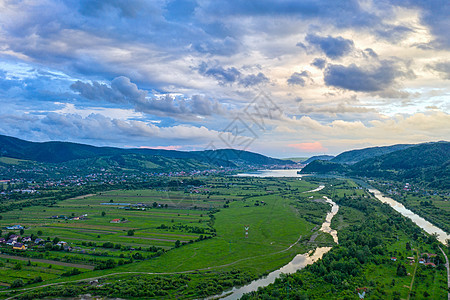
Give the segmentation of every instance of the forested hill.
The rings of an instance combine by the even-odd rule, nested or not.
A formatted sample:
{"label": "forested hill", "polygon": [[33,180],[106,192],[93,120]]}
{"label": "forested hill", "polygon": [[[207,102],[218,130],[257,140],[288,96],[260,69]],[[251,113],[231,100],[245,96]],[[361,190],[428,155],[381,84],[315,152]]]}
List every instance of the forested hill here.
{"label": "forested hill", "polygon": [[393,151],[389,153],[362,160],[351,165],[344,163],[338,163],[333,160],[329,161],[324,161],[318,160],[311,163],[302,169],[302,173],[339,173],[354,176],[376,177],[397,180],[408,180],[421,181],[432,187],[436,187],[450,189],[450,143],[444,141],[414,145],[409,145],[405,148],[400,144],[400,150]]}
{"label": "forested hill", "polygon": [[388,179],[403,179],[408,180],[421,181],[432,187],[437,187],[446,189],[450,189],[450,142],[438,142],[436,143],[429,143],[417,145],[412,147],[362,161],[351,166],[351,171],[349,174],[353,175],[377,177],[382,177]]}
{"label": "forested hill", "polygon": [[317,156],[313,156],[308,159],[302,163],[307,164],[308,164],[312,162],[317,160],[321,160],[326,161],[331,160],[335,157],[334,156],[328,155],[321,155]]}
{"label": "forested hill", "polygon": [[60,163],[78,160],[96,159],[106,157],[111,158],[115,161],[123,162],[129,160],[149,161],[154,162],[156,157],[160,161],[164,161],[164,165],[170,165],[170,161],[177,160],[175,161],[184,160],[192,162],[196,162],[205,166],[209,165],[220,166],[230,166],[247,165],[251,166],[264,165],[287,165],[295,163],[289,160],[282,160],[269,157],[259,154],[245,151],[230,149],[226,149],[199,151],[183,151],[152,149],[126,149],[111,147],[98,147],[89,145],[67,142],[59,142],[55,141],[47,142],[31,142],[8,136],[0,135],[0,156],[32,161],[47,163]]}
{"label": "forested hill", "polygon": [[356,163],[365,159],[371,158],[387,154],[414,146],[414,144],[398,144],[390,146],[373,147],[355,150],[346,151],[333,158],[331,161],[338,163],[351,164]]}
{"label": "forested hill", "polygon": [[408,148],[358,162],[353,167],[354,171],[361,170],[369,171],[382,170],[408,170],[418,168],[436,167],[441,166],[450,160],[450,142],[437,142],[435,143],[428,143],[416,145]]}

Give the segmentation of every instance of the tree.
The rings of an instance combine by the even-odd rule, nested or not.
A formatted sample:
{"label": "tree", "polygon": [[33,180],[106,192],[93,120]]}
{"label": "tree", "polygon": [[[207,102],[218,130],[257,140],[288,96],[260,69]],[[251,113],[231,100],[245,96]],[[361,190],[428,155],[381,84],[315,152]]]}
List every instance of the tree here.
{"label": "tree", "polygon": [[40,230],[38,230],[37,233],[38,236],[42,236],[43,232]]}
{"label": "tree", "polygon": [[106,212],[102,211],[101,215],[102,215],[103,218],[106,214]]}
{"label": "tree", "polygon": [[24,229],[20,229],[20,235],[23,235],[24,233]]}
{"label": "tree", "polygon": [[127,235],[130,236],[134,236],[134,232],[135,234],[134,230],[130,229],[129,231],[128,229]]}
{"label": "tree", "polygon": [[16,281],[15,279],[11,285],[11,288],[16,288],[24,286],[24,284],[23,280],[19,279],[16,279]]}
{"label": "tree", "polygon": [[14,270],[21,270],[22,268],[22,264],[19,262],[17,262],[14,267]]}
{"label": "tree", "polygon": [[180,247],[181,242],[179,241],[181,240],[177,240],[175,243],[175,247],[177,248]]}
{"label": "tree", "polygon": [[407,242],[406,245],[406,250],[411,250],[411,246],[409,242]]}
{"label": "tree", "polygon": [[399,264],[397,268],[397,272],[396,272],[398,276],[405,276],[407,275],[407,271],[405,266],[403,264]]}

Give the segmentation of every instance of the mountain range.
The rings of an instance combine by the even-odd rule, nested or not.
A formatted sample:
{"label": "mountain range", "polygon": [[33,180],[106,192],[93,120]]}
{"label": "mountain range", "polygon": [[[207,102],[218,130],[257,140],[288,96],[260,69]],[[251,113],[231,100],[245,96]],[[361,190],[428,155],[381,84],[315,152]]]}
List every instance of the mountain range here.
{"label": "mountain range", "polygon": [[99,147],[83,144],[53,141],[47,142],[32,142],[8,136],[0,135],[0,157],[6,157],[34,162],[58,164],[62,163],[81,164],[100,165],[107,167],[111,165],[126,168],[132,167],[134,169],[166,169],[170,168],[191,170],[192,169],[204,169],[214,167],[262,166],[273,165],[287,165],[294,164],[294,161],[278,159],[247,151],[231,149],[205,150],[203,151],[185,151],[133,148],[127,149],[111,147]]}
{"label": "mountain range", "polygon": [[302,169],[302,173],[337,173],[352,176],[375,177],[396,180],[408,180],[421,181],[431,187],[450,188],[450,143],[445,141],[410,145],[396,145],[385,147],[379,147],[348,151],[341,154],[329,161],[319,160],[315,160]]}

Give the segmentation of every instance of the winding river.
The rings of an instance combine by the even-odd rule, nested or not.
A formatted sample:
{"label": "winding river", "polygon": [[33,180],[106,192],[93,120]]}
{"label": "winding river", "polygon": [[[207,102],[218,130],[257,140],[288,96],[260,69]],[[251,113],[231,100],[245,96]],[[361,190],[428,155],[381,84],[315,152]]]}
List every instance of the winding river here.
{"label": "winding river", "polygon": [[[331,249],[331,247],[319,247],[305,254],[299,254],[294,257],[292,261],[280,268],[270,273],[264,277],[253,281],[245,286],[239,287],[234,287],[233,289],[226,291],[219,295],[208,298],[209,299],[239,299],[246,293],[257,291],[258,288],[266,286],[274,282],[282,273],[289,274],[293,273],[315,262]],[[339,209],[339,206],[329,198],[324,197],[326,202],[331,205],[331,210],[327,215],[325,220],[320,229],[322,231],[331,234],[335,242],[338,243],[337,231],[330,228],[332,218],[336,215]],[[255,172],[248,175],[253,177],[299,177],[295,171],[295,176],[290,176],[286,176],[288,172],[279,172],[282,171],[293,171],[291,170],[263,170],[256,176]],[[325,187],[324,185],[321,185],[317,188],[304,193],[319,191]],[[239,174],[236,176],[248,176],[245,174]],[[294,172],[290,172],[293,175],[294,175]]]}
{"label": "winding river", "polygon": [[410,219],[417,225],[429,234],[434,234],[435,232],[438,236],[438,240],[445,245],[446,243],[446,239],[450,239],[450,235],[444,231],[423,218],[408,209],[402,204],[396,201],[391,198],[385,196],[379,191],[373,188],[368,188],[369,192],[373,193],[376,198],[382,202],[389,205],[395,210],[404,216]]}

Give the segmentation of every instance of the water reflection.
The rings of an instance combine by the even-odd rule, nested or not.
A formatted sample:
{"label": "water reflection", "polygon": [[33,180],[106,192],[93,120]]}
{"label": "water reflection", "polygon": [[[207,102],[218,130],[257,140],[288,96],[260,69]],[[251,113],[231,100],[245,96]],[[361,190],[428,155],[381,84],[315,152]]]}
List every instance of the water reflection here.
{"label": "water reflection", "polygon": [[445,245],[446,243],[446,239],[450,239],[450,235],[441,229],[432,224],[423,218],[414,213],[408,209],[402,204],[396,201],[391,198],[385,196],[379,191],[370,187],[369,192],[374,194],[376,198],[380,200],[381,202],[389,204],[392,208],[404,216],[411,219],[412,221],[420,227],[426,232],[430,234],[438,233],[438,240]]}
{"label": "water reflection", "polygon": [[[249,284],[241,287],[234,288],[231,290],[226,291],[219,295],[208,298],[211,299],[239,299],[246,293],[257,291],[259,287],[264,287],[274,282],[282,273],[289,274],[293,273],[313,263],[319,259],[333,247],[319,247],[309,253],[296,255],[293,260],[279,269],[270,273],[265,277],[253,281]],[[321,227],[321,231],[331,234],[335,242],[338,243],[337,231],[330,228],[332,218],[336,215],[339,209],[339,206],[329,198],[324,197],[327,203],[331,204],[332,207]],[[325,187],[321,184],[319,187],[307,192],[312,192],[319,191]]]}
{"label": "water reflection", "polygon": [[280,277],[281,273],[291,274],[313,263],[322,257],[326,253],[332,248],[330,247],[320,247],[315,249],[314,253],[300,254],[296,256],[291,262],[279,269],[271,273],[265,277],[254,281],[247,285],[227,291],[218,296],[213,297],[215,298],[226,299],[230,300],[233,299],[237,299],[241,298],[244,294],[249,292],[256,291],[259,287],[263,287],[268,285],[274,282],[276,278]]}
{"label": "water reflection", "polygon": [[243,173],[241,173],[234,176],[238,177],[302,177],[302,175],[296,173],[302,169],[284,169],[282,170],[258,170],[253,172]]}

